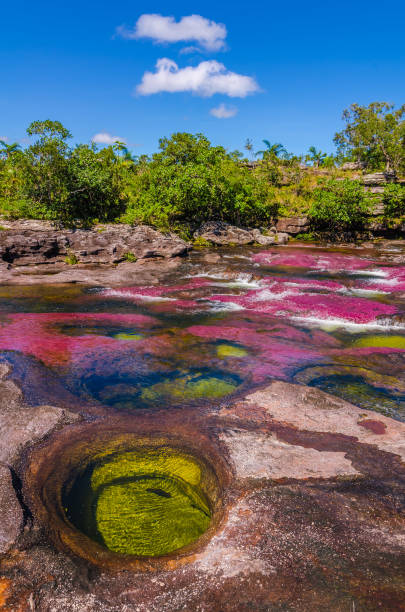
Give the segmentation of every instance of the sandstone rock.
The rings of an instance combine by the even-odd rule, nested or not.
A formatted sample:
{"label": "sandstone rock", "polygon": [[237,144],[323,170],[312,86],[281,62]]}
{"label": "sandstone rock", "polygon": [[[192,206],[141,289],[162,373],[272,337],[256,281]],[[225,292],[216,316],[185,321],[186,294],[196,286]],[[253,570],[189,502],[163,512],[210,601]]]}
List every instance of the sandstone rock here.
{"label": "sandstone rock", "polygon": [[308,231],[309,227],[309,221],[308,217],[287,217],[283,218],[280,218],[277,223],[277,232],[285,232],[294,235]]}
{"label": "sandstone rock", "polygon": [[47,227],[44,231],[39,229],[40,225],[26,227],[23,223],[20,227],[14,225],[7,231],[0,233],[0,261],[20,265],[27,265],[59,261],[63,261],[67,255],[74,255],[80,262],[91,263],[116,263],[124,260],[126,254],[131,253],[135,259],[152,258],[171,258],[185,255],[191,246],[174,234],[164,234],[148,226],[111,225],[104,228],[88,230],[76,230],[60,231]]}
{"label": "sandstone rock", "polygon": [[394,173],[390,173],[376,172],[378,173],[373,173],[365,175],[362,178],[364,185],[369,186],[380,185],[384,185],[387,183],[391,183],[396,181],[396,176]]}
{"label": "sandstone rock", "polygon": [[21,532],[23,527],[23,510],[17,498],[13,485],[11,472],[7,465],[0,465],[0,508],[1,512],[0,529],[0,554],[6,553],[14,544]]}
{"label": "sandstone rock", "polygon": [[262,234],[260,230],[256,229],[255,229],[251,231],[255,241],[255,242],[263,246],[267,246],[271,245],[275,243],[275,236],[273,235],[266,235]]}
{"label": "sandstone rock", "polygon": [[352,465],[343,452],[323,452],[298,445],[291,445],[281,441],[272,435],[265,435],[260,433],[234,430],[220,435],[221,439],[227,447],[235,467],[237,478],[244,478],[280,480],[286,478],[300,479],[313,478],[328,478],[342,476],[361,475]]}
{"label": "sandstone rock", "polygon": [[211,221],[205,223],[195,232],[194,237],[196,238],[200,237],[216,245],[221,246],[233,244],[238,245],[242,245],[253,244],[255,241],[251,231],[237,227],[221,221]]}
{"label": "sandstone rock", "polygon": [[341,167],[342,170],[354,171],[358,170],[362,170],[366,168],[366,164],[367,163],[358,161],[356,162],[348,162],[344,163]]}
{"label": "sandstone rock", "polygon": [[[276,381],[266,388],[249,395],[246,399],[247,404],[253,406],[261,406],[272,418],[304,431],[323,432],[351,436],[362,443],[374,445],[380,449],[399,456],[405,461],[405,423],[399,422],[374,412],[358,408],[339,398],[335,397],[315,388]],[[367,420],[381,425],[373,427],[367,426]]]}
{"label": "sandstone rock", "polygon": [[13,466],[18,460],[20,453],[29,445],[39,441],[54,430],[62,426],[80,420],[79,416],[61,408],[49,406],[40,406],[32,407],[24,405],[22,393],[14,382],[6,378],[10,371],[10,367],[0,363],[0,430],[2,434],[0,438],[0,461]]}
{"label": "sandstone rock", "polygon": [[289,233],[279,232],[276,235],[276,237],[275,242],[279,245],[283,245],[288,243],[289,239]]}

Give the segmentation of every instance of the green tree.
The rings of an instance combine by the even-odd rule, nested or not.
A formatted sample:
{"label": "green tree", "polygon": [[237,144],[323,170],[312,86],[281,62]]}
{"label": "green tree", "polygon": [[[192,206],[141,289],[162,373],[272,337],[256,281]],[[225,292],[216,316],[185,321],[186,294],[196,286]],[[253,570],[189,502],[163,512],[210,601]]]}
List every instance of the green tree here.
{"label": "green tree", "polygon": [[343,112],[343,118],[346,123],[345,129],[335,135],[334,140],[340,155],[348,156],[357,161],[364,161],[370,169],[383,169],[387,172],[399,172],[405,170],[405,104],[395,110],[394,105],[384,102],[374,102],[365,107],[357,104],[353,104]]}
{"label": "green tree", "polygon": [[69,148],[66,140],[72,137],[70,133],[59,121],[44,120],[31,123],[27,130],[27,134],[31,137],[37,137],[34,143],[28,147],[20,161],[23,195],[32,202],[39,215],[51,219],[65,219],[65,206],[69,193],[68,183],[69,179],[68,164]]}
{"label": "green tree", "polygon": [[17,143],[13,143],[9,144],[5,141],[4,140],[0,140],[0,159],[8,159],[14,154],[21,149],[20,145]]}
{"label": "green tree", "polygon": [[324,153],[320,150],[316,149],[315,145],[308,148],[308,153],[305,157],[305,160],[310,162],[312,163],[314,167],[319,168],[318,167],[323,165],[325,161],[326,158],[328,157],[326,153]]}
{"label": "green tree", "polygon": [[254,154],[257,156],[261,155],[263,159],[270,159],[279,158],[287,155],[287,151],[281,143],[272,143],[268,140],[262,140],[266,147],[266,149],[258,151]]}
{"label": "green tree", "polygon": [[373,197],[365,191],[363,185],[358,181],[348,179],[340,180],[329,179],[320,181],[318,186],[314,190],[312,195],[313,199],[309,212],[310,217],[313,225],[319,229],[325,229],[334,233],[338,231],[352,229],[357,229],[363,225],[367,217],[374,202]]}
{"label": "green tree", "polygon": [[123,220],[133,223],[141,221],[151,223],[163,229],[172,229],[187,225],[193,230],[205,220],[222,220],[239,224],[255,224],[269,220],[274,212],[274,207],[268,200],[269,186],[266,180],[257,177],[236,158],[222,147],[214,146],[201,134],[176,133],[170,139],[164,138],[160,140],[160,152],[153,155],[152,160],[139,165],[131,187],[130,205]]}

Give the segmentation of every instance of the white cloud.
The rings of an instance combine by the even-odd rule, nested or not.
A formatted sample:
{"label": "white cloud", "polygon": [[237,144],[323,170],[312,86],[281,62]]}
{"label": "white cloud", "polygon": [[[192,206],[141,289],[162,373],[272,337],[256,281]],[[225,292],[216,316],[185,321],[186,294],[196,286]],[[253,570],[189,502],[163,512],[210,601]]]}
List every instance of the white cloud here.
{"label": "white cloud", "polygon": [[225,119],[234,117],[237,114],[238,110],[236,107],[228,106],[222,103],[217,107],[211,109],[210,112],[211,115],[219,119]]}
{"label": "white cloud", "polygon": [[217,93],[225,94],[230,97],[245,97],[260,90],[258,85],[254,78],[229,71],[224,65],[214,60],[201,62],[198,66],[179,69],[178,65],[170,59],[162,58],[157,61],[155,73],[145,71],[141,83],[136,87],[136,92],[141,95],[149,95],[161,92],[184,92],[188,91],[203,97],[209,97]]}
{"label": "white cloud", "polygon": [[8,137],[6,136],[0,136],[0,140],[5,141],[3,142],[7,142],[8,141]]}
{"label": "white cloud", "polygon": [[102,132],[95,134],[92,139],[92,142],[98,144],[112,145],[118,141],[121,142],[126,143],[126,140],[124,138],[117,136],[113,136],[109,133],[107,132]]}
{"label": "white cloud", "polygon": [[117,33],[123,37],[130,39],[149,38],[158,43],[172,43],[190,41],[196,41],[205,49],[211,51],[217,51],[225,47],[225,39],[227,35],[227,31],[225,25],[214,22],[199,15],[192,15],[181,18],[178,23],[173,17],[166,17],[159,14],[143,14],[137,21],[133,30],[129,30],[124,26],[117,27]]}

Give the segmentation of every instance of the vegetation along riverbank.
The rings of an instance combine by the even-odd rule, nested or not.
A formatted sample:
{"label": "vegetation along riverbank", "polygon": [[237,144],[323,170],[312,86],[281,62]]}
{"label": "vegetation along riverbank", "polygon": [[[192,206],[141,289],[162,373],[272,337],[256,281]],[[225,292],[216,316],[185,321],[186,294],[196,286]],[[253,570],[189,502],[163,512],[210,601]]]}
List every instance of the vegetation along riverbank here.
{"label": "vegetation along riverbank", "polygon": [[[23,218],[43,220],[68,228],[87,228],[98,223],[146,224],[160,230],[176,232],[182,239],[203,246],[208,243],[247,244],[251,239],[243,241],[241,234],[224,237],[224,226],[202,225],[214,222],[261,231],[255,235],[259,244],[264,244],[266,235],[277,241],[277,234],[288,234],[309,240],[323,235],[337,240],[370,235],[401,236],[405,229],[405,104],[397,108],[389,104],[376,102],[365,107],[354,104],[343,112],[344,129],[335,135],[336,154],[329,155],[311,146],[306,156],[288,153],[281,144],[264,140],[264,149],[255,153],[251,140],[246,141],[243,152],[230,152],[221,146],[213,146],[203,134],[176,133],[159,141],[159,151],[151,156],[134,157],[123,142],[100,148],[93,144],[69,145],[72,134],[58,121],[34,121],[26,130],[32,144],[23,149],[17,144],[1,143],[0,160],[0,212],[3,229],[10,230],[9,221]],[[222,239],[211,238],[222,234]]]}

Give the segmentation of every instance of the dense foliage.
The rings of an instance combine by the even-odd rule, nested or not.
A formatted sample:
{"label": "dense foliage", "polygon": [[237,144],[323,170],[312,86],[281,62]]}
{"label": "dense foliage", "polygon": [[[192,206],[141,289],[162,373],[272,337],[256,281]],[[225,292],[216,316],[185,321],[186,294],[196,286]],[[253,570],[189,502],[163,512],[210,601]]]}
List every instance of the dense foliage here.
{"label": "dense foliage", "polygon": [[313,202],[310,209],[309,214],[315,226],[321,229],[326,229],[333,232],[341,230],[345,230],[353,228],[361,228],[364,224],[366,218],[370,211],[373,201],[372,197],[364,189],[359,181],[346,179],[338,181],[331,179],[322,182],[313,190]]}
{"label": "dense foliage", "polygon": [[366,107],[354,104],[344,111],[343,118],[347,124],[343,131],[335,135],[335,143],[341,153],[354,160],[364,162],[369,169],[384,169],[388,172],[405,172],[405,104],[395,110],[394,105],[383,102],[375,102]]}
{"label": "dense foliage", "polygon": [[[375,102],[366,107],[354,105],[344,112],[346,128],[334,137],[339,150],[337,156],[328,155],[312,145],[305,156],[293,155],[280,143],[263,140],[264,148],[255,154],[251,139],[246,140],[245,149],[254,161],[250,161],[238,152],[227,152],[222,146],[213,146],[203,134],[178,133],[159,141],[159,151],[150,157],[133,158],[123,142],[100,148],[93,144],[71,145],[71,134],[59,121],[34,121],[27,129],[32,144],[23,149],[16,143],[0,142],[0,215],[10,218],[26,217],[46,219],[68,226],[90,225],[95,222],[122,221],[134,224],[144,222],[165,230],[180,230],[188,235],[204,221],[220,220],[243,226],[269,227],[277,216],[309,215],[317,228],[351,228],[362,224],[373,202],[353,172],[340,168],[344,161],[362,161],[365,171],[387,170],[405,174],[405,104],[396,110],[389,104]],[[386,187],[383,197],[386,217],[394,219],[405,215],[405,187],[393,184]]]}
{"label": "dense foliage", "polygon": [[155,154],[150,162],[143,161],[132,179],[130,200],[124,219],[131,223],[145,221],[167,229],[185,225],[196,226],[207,220],[218,219],[241,225],[255,225],[267,222],[277,213],[270,197],[270,185],[264,178],[256,176],[233,155],[227,153],[223,147],[215,147],[201,134],[193,135],[185,133],[176,133],[169,139],[165,138],[160,140],[160,152]]}

